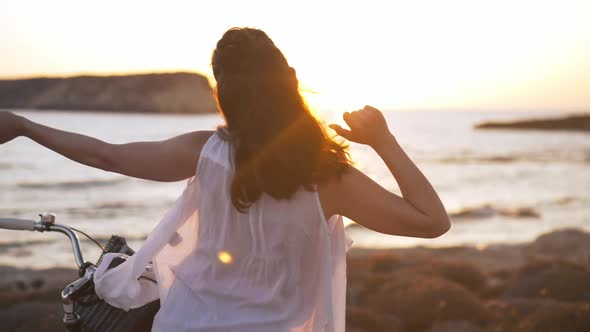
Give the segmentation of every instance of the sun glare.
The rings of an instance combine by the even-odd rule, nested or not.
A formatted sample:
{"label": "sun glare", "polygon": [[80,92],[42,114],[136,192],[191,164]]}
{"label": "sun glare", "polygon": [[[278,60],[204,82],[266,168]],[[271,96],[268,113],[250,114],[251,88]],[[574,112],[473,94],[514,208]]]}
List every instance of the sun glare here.
{"label": "sun glare", "polygon": [[[590,22],[582,18],[584,12],[557,2],[549,4],[536,1],[485,3],[474,1],[431,2],[426,8],[419,2],[414,6],[406,3],[398,7],[405,15],[399,15],[385,10],[373,12],[370,22],[359,20],[359,24],[340,24],[338,30],[322,39],[324,43],[311,48],[323,51],[315,54],[302,45],[290,46],[287,56],[295,61],[300,78],[319,93],[318,97],[323,106],[340,107],[356,107],[366,103],[382,103],[397,109],[428,107],[454,107],[464,104],[499,104],[498,91],[519,91],[513,98],[517,106],[531,102],[531,95],[540,84],[549,83],[555,79],[555,74],[577,60],[577,54],[590,54],[590,47],[580,36],[580,31],[590,32]],[[579,77],[566,77],[570,84],[579,84]]]}
{"label": "sun glare", "polygon": [[0,74],[5,76],[76,73],[98,73],[188,70],[201,72],[211,76],[210,57],[216,42],[227,28],[234,26],[252,26],[265,30],[284,53],[304,86],[315,93],[304,96],[313,109],[329,109],[341,112],[372,104],[388,109],[480,107],[527,107],[542,106],[555,108],[588,106],[584,86],[590,85],[590,19],[590,2],[580,0],[550,1],[469,1],[465,0],[431,1],[299,2],[285,11],[280,3],[230,1],[221,3],[213,2],[173,1],[169,3],[121,2],[108,1],[89,10],[84,4],[57,0],[32,4],[26,1],[12,3],[0,17],[11,30],[0,35],[0,44],[7,58],[0,64]]}

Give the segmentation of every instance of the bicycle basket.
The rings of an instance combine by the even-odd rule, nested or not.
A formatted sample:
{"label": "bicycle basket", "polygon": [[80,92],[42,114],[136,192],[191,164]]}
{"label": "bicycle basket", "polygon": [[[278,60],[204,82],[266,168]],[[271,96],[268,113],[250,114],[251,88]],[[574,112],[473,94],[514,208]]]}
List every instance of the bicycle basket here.
{"label": "bicycle basket", "polygon": [[[87,332],[135,332],[150,331],[151,329],[154,317],[160,306],[159,300],[154,301],[144,306],[126,311],[112,306],[103,300],[97,297],[93,287],[86,293],[75,300],[75,312],[79,315],[82,331]],[[104,254],[111,252],[120,253],[128,255],[134,254],[134,251],[128,247],[124,238],[116,236],[112,236],[98,261],[97,266],[101,262]],[[108,268],[112,268],[123,262],[123,260],[114,260]]]}

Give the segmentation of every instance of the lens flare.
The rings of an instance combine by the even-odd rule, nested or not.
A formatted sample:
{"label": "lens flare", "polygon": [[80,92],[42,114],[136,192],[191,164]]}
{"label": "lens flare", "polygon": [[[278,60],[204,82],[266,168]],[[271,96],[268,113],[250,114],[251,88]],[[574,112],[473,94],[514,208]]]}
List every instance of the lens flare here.
{"label": "lens flare", "polygon": [[219,251],[218,254],[218,258],[221,263],[226,264],[230,264],[233,262],[233,258],[231,254],[229,252],[225,251]]}

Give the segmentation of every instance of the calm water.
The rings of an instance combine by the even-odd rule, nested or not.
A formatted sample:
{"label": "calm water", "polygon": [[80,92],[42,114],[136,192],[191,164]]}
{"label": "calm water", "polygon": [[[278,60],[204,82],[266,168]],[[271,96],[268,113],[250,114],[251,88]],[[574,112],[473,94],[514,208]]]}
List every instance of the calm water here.
{"label": "calm water", "polygon": [[[416,245],[443,246],[469,243],[481,245],[496,243],[528,241],[549,230],[572,226],[590,230],[590,135],[581,133],[528,131],[472,130],[473,124],[486,120],[555,116],[559,113],[457,112],[390,112],[386,114],[390,127],[402,145],[437,189],[453,220],[452,230],[439,239],[427,240],[384,235],[353,227],[348,229],[358,247],[395,247]],[[71,225],[103,239],[112,234],[122,235],[131,239],[132,246],[137,247],[182,191],[185,183],[160,183],[130,178],[90,168],[70,161],[23,137],[0,147],[0,217],[35,218],[40,211],[56,212],[59,222]],[[114,143],[142,140],[157,140],[194,130],[215,128],[222,121],[218,115],[194,116],[48,112],[18,112],[36,121],[62,129],[83,133]],[[37,267],[60,266],[74,266],[68,242],[58,234],[0,231],[0,264]],[[363,146],[353,145],[350,150],[358,167],[389,190],[400,192],[385,166],[373,151]],[[100,252],[87,241],[83,245],[88,260],[95,260]],[[341,115],[326,112],[323,117],[328,123]]]}

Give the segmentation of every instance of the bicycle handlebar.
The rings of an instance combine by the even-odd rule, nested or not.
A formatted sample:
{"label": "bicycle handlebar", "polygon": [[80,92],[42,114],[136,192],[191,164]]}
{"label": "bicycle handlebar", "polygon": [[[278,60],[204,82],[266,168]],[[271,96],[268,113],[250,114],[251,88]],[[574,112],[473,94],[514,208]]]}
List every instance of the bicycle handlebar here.
{"label": "bicycle handlebar", "polygon": [[67,236],[71,243],[75,261],[77,266],[81,268],[85,263],[80,246],[79,238],[73,231],[71,228],[63,225],[55,224],[55,215],[48,213],[40,213],[41,220],[37,222],[32,220],[19,219],[13,218],[0,218],[0,229],[17,230],[23,230],[45,232],[47,231],[52,232],[58,232]]}
{"label": "bicycle handlebar", "polygon": [[32,220],[21,219],[11,218],[0,218],[0,228],[4,229],[17,230],[22,230],[33,231],[37,228],[35,228],[35,224],[36,222]]}
{"label": "bicycle handlebar", "polygon": [[48,226],[49,231],[59,232],[67,236],[70,240],[76,264],[80,269],[85,263],[82,253],[78,236],[72,231],[69,227],[55,224]]}

